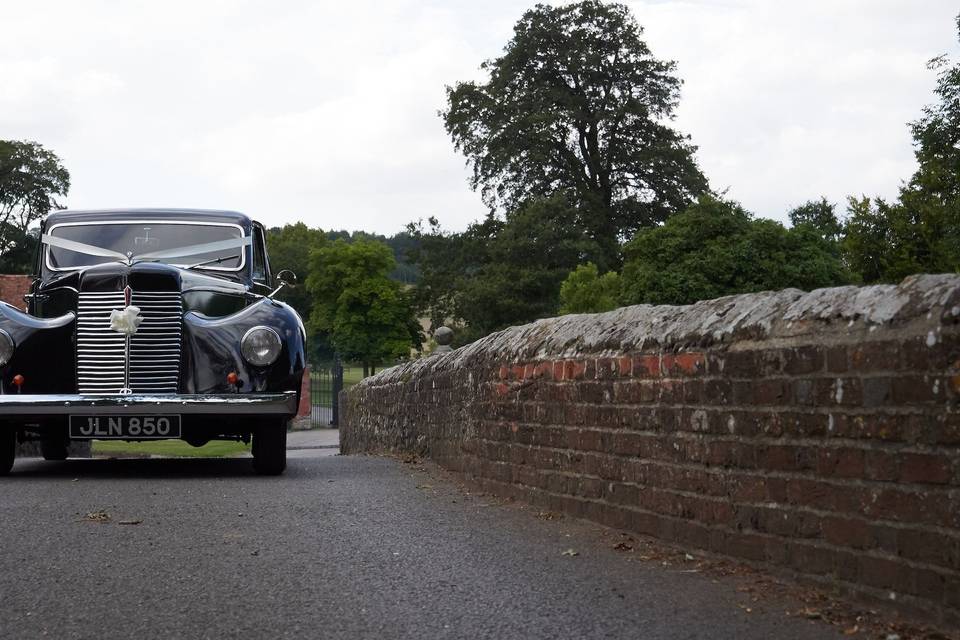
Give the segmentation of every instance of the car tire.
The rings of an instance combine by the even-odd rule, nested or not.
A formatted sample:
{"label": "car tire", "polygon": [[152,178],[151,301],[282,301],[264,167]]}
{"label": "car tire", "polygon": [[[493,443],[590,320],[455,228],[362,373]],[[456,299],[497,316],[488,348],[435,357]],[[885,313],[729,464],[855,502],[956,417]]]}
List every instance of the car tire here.
{"label": "car tire", "polygon": [[286,453],[287,421],[283,420],[260,426],[253,435],[252,449],[254,470],[261,475],[281,475],[286,468]]}
{"label": "car tire", "polygon": [[6,476],[11,470],[16,456],[17,442],[16,431],[5,425],[0,425],[0,476]]}
{"label": "car tire", "polygon": [[68,445],[67,441],[59,438],[43,438],[40,443],[41,453],[43,458],[48,461],[62,461],[67,459],[68,455]]}

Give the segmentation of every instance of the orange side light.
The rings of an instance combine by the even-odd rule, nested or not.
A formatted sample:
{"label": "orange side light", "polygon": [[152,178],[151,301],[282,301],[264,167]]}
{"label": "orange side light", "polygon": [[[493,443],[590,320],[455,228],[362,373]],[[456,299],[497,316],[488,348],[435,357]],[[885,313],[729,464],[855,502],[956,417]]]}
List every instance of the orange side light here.
{"label": "orange side light", "polygon": [[13,377],[12,382],[17,388],[18,393],[20,392],[23,385],[25,381],[25,379],[22,375],[18,374]]}
{"label": "orange side light", "polygon": [[230,385],[236,385],[239,379],[237,373],[235,372],[230,372],[227,376],[227,380]]}

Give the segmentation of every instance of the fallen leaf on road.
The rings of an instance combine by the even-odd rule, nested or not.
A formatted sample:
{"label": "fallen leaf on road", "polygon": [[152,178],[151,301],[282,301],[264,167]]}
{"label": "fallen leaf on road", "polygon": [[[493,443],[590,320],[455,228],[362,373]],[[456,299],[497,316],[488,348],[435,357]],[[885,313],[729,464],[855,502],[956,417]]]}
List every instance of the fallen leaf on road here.
{"label": "fallen leaf on road", "polygon": [[104,510],[100,510],[88,513],[81,519],[89,522],[95,522],[100,523],[109,522],[111,518],[108,513]]}
{"label": "fallen leaf on road", "polygon": [[806,608],[801,611],[801,614],[808,619],[819,619],[822,617],[822,613],[818,609]]}
{"label": "fallen leaf on road", "polygon": [[561,555],[566,556],[571,556],[571,557],[580,555],[579,554],[579,552],[571,548],[566,550],[561,553]]}
{"label": "fallen leaf on road", "polygon": [[851,636],[857,634],[859,631],[859,626],[855,625],[852,627],[848,628],[843,631],[843,634],[847,636]]}
{"label": "fallen leaf on road", "polygon": [[614,547],[612,548],[619,551],[632,551],[634,546],[622,541],[612,546]]}
{"label": "fallen leaf on road", "polygon": [[563,514],[559,514],[549,511],[541,511],[536,514],[536,516],[538,519],[550,521],[554,520],[558,520],[563,518]]}
{"label": "fallen leaf on road", "polygon": [[117,522],[118,525],[139,525],[144,521],[141,519],[131,519],[129,520],[122,520]]}
{"label": "fallen leaf on road", "polygon": [[428,484],[420,484],[422,485],[417,485],[417,488],[420,489],[432,489],[433,487],[432,485]]}

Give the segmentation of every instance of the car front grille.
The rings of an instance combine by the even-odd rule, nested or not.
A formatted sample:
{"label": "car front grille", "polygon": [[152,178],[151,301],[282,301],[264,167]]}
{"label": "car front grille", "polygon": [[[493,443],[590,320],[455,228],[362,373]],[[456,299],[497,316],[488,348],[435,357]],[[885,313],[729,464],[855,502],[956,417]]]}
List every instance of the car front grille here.
{"label": "car front grille", "polygon": [[[140,308],[143,320],[136,334],[130,338],[129,361],[129,390],[134,393],[176,393],[178,389],[181,349],[182,319],[182,295],[178,292],[145,292],[133,291],[130,305]],[[109,322],[111,311],[125,309],[124,292],[80,292],[78,301],[77,358],[78,389],[81,394],[120,394],[125,387],[127,366],[126,336],[110,329]]]}

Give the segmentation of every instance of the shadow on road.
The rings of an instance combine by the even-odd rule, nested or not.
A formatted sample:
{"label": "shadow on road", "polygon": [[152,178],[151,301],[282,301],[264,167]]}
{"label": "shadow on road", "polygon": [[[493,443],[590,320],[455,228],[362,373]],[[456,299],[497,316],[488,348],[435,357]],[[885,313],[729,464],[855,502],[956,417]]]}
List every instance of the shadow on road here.
{"label": "shadow on road", "polygon": [[72,459],[60,462],[45,461],[40,459],[25,459],[17,461],[9,478],[102,477],[114,479],[135,479],[154,478],[163,479],[217,477],[255,477],[250,458],[94,458],[92,459]]}

